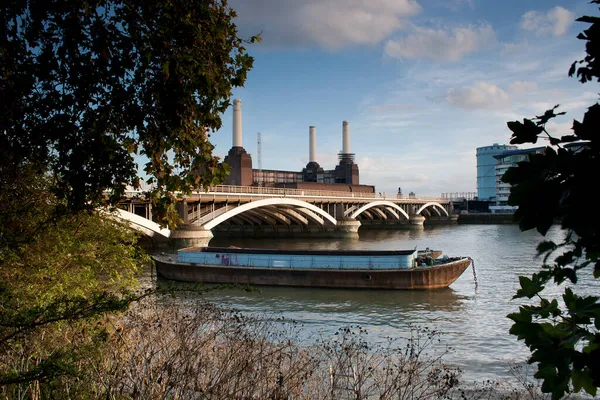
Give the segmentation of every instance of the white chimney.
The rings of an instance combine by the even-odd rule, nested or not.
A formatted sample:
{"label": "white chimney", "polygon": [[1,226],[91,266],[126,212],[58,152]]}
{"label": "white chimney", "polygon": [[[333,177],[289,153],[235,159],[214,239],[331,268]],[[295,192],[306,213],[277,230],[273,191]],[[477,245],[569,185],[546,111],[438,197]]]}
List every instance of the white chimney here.
{"label": "white chimney", "polygon": [[343,144],[342,153],[345,154],[350,154],[350,139],[349,126],[349,122],[347,121],[343,121]]}
{"label": "white chimney", "polygon": [[316,130],[315,126],[310,126],[309,129],[309,162],[316,162]]}
{"label": "white chimney", "polygon": [[233,126],[232,147],[242,147],[242,121],[241,102],[240,98],[233,101]]}

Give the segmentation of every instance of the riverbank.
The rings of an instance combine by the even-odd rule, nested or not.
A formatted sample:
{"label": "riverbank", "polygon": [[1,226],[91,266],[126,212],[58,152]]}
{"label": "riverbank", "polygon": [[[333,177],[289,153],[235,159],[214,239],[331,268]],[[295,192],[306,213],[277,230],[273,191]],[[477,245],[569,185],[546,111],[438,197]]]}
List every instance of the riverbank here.
{"label": "riverbank", "polygon": [[468,214],[460,214],[457,222],[460,224],[515,224],[517,223],[514,218],[514,214],[503,214],[481,213],[472,213]]}

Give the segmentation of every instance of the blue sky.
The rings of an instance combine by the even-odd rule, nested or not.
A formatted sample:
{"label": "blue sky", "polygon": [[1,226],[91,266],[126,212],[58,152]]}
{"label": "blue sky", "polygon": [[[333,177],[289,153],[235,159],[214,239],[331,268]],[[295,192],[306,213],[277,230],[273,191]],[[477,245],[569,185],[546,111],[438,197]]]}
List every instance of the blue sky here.
{"label": "blue sky", "polygon": [[[584,43],[575,36],[588,25],[573,21],[583,14],[598,14],[597,8],[584,1],[397,0],[231,0],[230,5],[239,13],[236,22],[243,37],[262,32],[263,42],[248,47],[256,61],[244,88],[235,89],[235,97],[242,99],[244,149],[251,153],[256,168],[257,132],[262,132],[262,166],[266,169],[301,170],[308,161],[308,128],[315,124],[317,133],[317,161],[326,169],[334,168],[342,143],[342,120],[350,120],[351,146],[360,169],[360,183],[375,185],[377,191],[393,193],[399,188],[425,195],[476,190],[476,169],[475,148],[495,143],[508,143],[510,135],[505,122],[537,115],[556,104],[569,113],[548,127],[553,132],[568,132],[573,118],[580,118],[587,107],[598,99],[598,86],[594,82],[583,85],[566,75],[570,64],[584,55]],[[231,146],[231,108],[223,117],[223,127],[212,138],[216,155],[224,157]]]}

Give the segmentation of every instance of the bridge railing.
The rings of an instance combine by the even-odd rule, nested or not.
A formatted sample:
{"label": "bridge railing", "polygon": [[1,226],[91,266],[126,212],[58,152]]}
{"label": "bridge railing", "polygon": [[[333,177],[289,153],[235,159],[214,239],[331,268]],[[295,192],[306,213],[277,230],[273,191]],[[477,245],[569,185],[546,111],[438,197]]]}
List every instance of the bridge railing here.
{"label": "bridge railing", "polygon": [[[342,191],[283,188],[248,186],[220,185],[216,185],[205,190],[194,190],[192,194],[236,194],[281,196],[304,197],[345,198],[343,199],[351,198],[383,200],[411,200],[447,202],[450,199],[431,196],[422,196],[397,194],[358,192]],[[129,196],[142,195],[151,189],[148,188],[136,190],[130,189],[126,191]]]}
{"label": "bridge railing", "polygon": [[206,193],[248,194],[289,196],[298,197],[325,197],[330,198],[334,197],[347,198],[351,197],[360,198],[385,199],[391,199],[395,200],[402,199],[409,200],[413,199],[418,200],[430,200],[434,201],[445,200],[438,197],[416,196],[396,194],[357,192],[350,192],[323,190],[315,190],[284,188],[250,186],[216,185],[205,191],[193,191],[198,194]]}

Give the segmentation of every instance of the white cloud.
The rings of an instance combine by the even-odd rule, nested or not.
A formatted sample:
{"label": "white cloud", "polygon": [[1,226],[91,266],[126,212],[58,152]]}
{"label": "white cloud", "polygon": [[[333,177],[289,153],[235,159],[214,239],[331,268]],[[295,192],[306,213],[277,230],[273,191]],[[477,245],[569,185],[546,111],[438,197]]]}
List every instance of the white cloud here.
{"label": "white cloud", "polygon": [[510,103],[509,97],[507,93],[495,85],[487,82],[477,82],[474,86],[457,89],[455,88],[448,89],[444,98],[450,105],[465,109],[498,109],[507,107]]}
{"label": "white cloud", "polygon": [[392,40],[388,40],[385,46],[385,52],[392,57],[403,58],[425,58],[440,61],[456,61],[471,53],[478,51],[490,43],[494,42],[496,37],[495,32],[491,25],[487,24],[476,26],[457,27],[450,30],[446,29],[435,29],[416,27],[414,32],[403,38]]}
{"label": "white cloud", "polygon": [[532,31],[539,35],[551,34],[555,36],[561,36],[565,34],[574,19],[575,14],[562,7],[558,6],[545,13],[533,10],[527,12],[522,16],[520,26],[523,30]]}
{"label": "white cloud", "polygon": [[558,137],[565,135],[569,135],[573,134],[572,128],[573,124],[572,122],[566,122],[560,123],[554,122],[550,122],[545,126],[550,135]]}
{"label": "white cloud", "polygon": [[414,0],[332,0],[325,2],[314,0],[234,0],[231,5],[238,13],[238,23],[243,34],[255,34],[262,31],[263,43],[267,45],[303,46],[315,44],[328,49],[336,49],[353,45],[372,45],[380,42],[405,25],[406,19],[420,12],[422,7]]}
{"label": "white cloud", "polygon": [[539,90],[538,84],[534,82],[522,81],[516,81],[511,83],[508,87],[508,91],[513,94],[520,95],[524,95],[530,92],[534,92]]}

